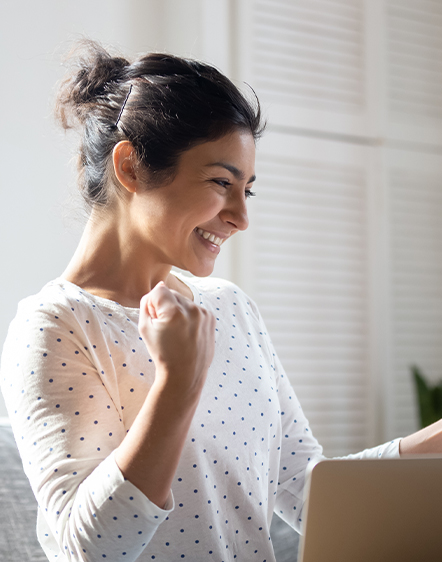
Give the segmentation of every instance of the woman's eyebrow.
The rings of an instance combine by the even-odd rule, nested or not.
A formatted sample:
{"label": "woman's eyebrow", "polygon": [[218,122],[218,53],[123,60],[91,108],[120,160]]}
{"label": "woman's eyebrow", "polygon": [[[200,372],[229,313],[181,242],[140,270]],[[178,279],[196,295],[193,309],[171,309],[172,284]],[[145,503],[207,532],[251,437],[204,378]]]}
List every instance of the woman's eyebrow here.
{"label": "woman's eyebrow", "polygon": [[[233,174],[236,179],[239,180],[244,180],[245,176],[243,172],[236,167],[230,164],[222,162],[217,162],[215,163],[211,163],[206,165],[205,167],[222,167],[226,169]],[[256,175],[252,175],[249,180],[248,183],[253,183],[256,179]]]}

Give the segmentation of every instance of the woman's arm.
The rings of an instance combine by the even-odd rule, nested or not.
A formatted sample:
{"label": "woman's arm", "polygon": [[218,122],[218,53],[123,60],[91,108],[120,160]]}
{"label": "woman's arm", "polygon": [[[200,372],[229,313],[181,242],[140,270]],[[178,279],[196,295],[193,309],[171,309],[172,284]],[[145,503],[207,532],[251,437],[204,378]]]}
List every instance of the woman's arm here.
{"label": "woman's arm", "polygon": [[51,288],[48,299],[46,294],[28,299],[21,304],[16,318],[12,323],[3,350],[0,380],[12,427],[26,474],[39,504],[39,537],[49,559],[62,558],[78,562],[93,562],[118,555],[129,561],[136,560],[169,512],[171,505],[164,511],[154,504],[135,486],[124,478],[115,461],[113,453],[125,438],[126,434],[117,393],[111,391],[113,380],[112,364],[104,337],[100,340],[101,328],[106,320],[100,310],[81,306],[73,299],[55,299]]}
{"label": "woman's arm", "polygon": [[149,499],[160,507],[165,505],[184,444],[214,352],[215,319],[209,312],[167,288],[164,284],[160,284],[141,300],[139,330],[156,365],[155,381],[128,434],[116,451],[116,461],[126,479],[139,488]]}
{"label": "woman's arm", "polygon": [[[74,300],[53,304],[51,294],[46,302],[44,296],[30,299],[19,308],[19,312],[10,329],[3,353],[0,379],[15,436],[26,472],[40,507],[40,535],[50,557],[64,555],[69,560],[89,562],[118,555],[129,561],[136,560],[172,507],[172,502],[165,503],[170,491],[170,483],[205,377],[208,365],[193,358],[193,370],[184,366],[192,360],[192,342],[208,341],[203,354],[209,364],[214,338],[211,321],[203,322],[197,319],[202,313],[190,303],[172,304],[179,311],[164,323],[149,321],[152,332],[149,344],[157,364],[155,381],[128,434],[124,427],[117,393],[112,394],[113,377],[112,360],[108,359],[110,350],[100,336],[104,323],[99,309],[82,307]],[[172,349],[154,353],[155,345],[154,336],[170,343]],[[186,327],[186,322],[178,321],[184,314],[193,328]],[[176,332],[168,337],[170,323]]]}

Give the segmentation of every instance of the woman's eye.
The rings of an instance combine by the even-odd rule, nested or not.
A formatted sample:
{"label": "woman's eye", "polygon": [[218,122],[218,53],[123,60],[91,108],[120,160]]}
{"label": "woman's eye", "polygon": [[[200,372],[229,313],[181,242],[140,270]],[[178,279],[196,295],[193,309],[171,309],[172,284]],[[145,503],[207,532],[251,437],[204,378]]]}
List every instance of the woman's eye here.
{"label": "woman's eye", "polygon": [[[213,182],[222,187],[226,189],[232,186],[233,185],[230,181],[222,179],[214,179]],[[245,191],[245,195],[246,199],[256,196],[256,193],[250,189],[246,189]]]}
{"label": "woman's eye", "polygon": [[228,180],[219,180],[217,179],[212,181],[216,182],[215,183],[221,186],[226,188],[232,185]]}

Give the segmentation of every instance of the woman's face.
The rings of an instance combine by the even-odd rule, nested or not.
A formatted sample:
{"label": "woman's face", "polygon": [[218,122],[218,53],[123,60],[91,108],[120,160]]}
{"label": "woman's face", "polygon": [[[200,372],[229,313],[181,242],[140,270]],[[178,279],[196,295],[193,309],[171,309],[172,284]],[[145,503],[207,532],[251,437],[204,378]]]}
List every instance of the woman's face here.
{"label": "woman's face", "polygon": [[207,142],[196,146],[181,154],[174,180],[167,185],[156,188],[150,188],[135,194],[132,203],[132,225],[137,229],[137,238],[151,257],[160,263],[176,266],[199,276],[207,276],[213,271],[214,263],[223,243],[239,230],[244,230],[248,227],[247,202],[255,176],[255,143],[251,133],[237,131],[212,142]]}

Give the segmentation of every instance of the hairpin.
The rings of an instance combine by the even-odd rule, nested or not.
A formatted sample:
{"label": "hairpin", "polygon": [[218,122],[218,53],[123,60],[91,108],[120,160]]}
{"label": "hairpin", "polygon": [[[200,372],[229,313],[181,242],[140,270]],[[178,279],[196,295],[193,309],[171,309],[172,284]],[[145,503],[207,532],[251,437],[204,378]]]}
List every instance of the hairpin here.
{"label": "hairpin", "polygon": [[120,111],[117,119],[114,126],[117,127],[120,120],[121,116],[123,112],[129,97],[132,89],[132,83],[126,96]]}

